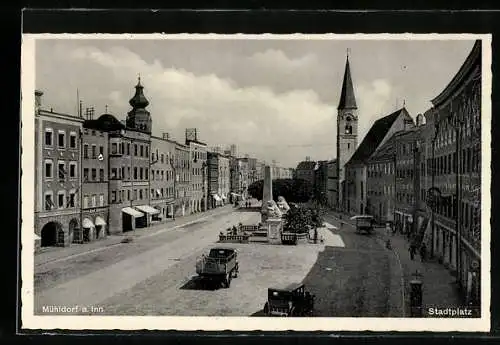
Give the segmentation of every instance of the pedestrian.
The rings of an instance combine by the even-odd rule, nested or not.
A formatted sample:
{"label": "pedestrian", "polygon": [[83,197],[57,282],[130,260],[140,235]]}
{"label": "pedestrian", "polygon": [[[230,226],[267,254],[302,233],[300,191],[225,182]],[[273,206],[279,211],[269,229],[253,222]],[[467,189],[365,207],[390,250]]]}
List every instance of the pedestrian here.
{"label": "pedestrian", "polygon": [[410,256],[410,258],[413,262],[414,258],[416,251],[416,247],[414,243],[413,242],[410,246],[409,250]]}
{"label": "pedestrian", "polygon": [[426,245],[427,244],[423,243],[420,248],[420,252],[421,262],[424,262],[426,259],[427,250]]}

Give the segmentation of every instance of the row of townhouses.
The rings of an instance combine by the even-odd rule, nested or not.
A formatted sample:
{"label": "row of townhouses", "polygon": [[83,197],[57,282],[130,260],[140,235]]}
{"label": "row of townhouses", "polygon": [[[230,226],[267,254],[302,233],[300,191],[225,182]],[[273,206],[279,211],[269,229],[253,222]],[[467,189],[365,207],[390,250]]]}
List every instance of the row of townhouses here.
{"label": "row of townhouses", "polygon": [[[415,122],[404,107],[376,121],[351,156],[344,160],[345,164],[339,168],[345,173],[344,180],[337,184],[342,196],[334,206],[351,214],[371,214],[381,223],[391,222],[397,231],[405,234],[419,245],[425,242],[431,254],[456,275],[459,285],[469,302],[477,303],[480,290],[479,270],[481,259],[481,207],[480,203],[481,165],[481,42],[477,41],[460,69],[441,93],[431,100],[432,107],[423,114],[418,114]],[[357,128],[357,117],[350,120],[350,124]],[[357,131],[350,128],[344,133],[353,133]]]}
{"label": "row of townhouses", "polygon": [[[199,139],[197,129],[186,129],[184,142],[174,141],[167,132],[159,136],[153,135],[151,113],[146,109],[149,104],[139,78],[134,95],[129,101],[131,108],[125,121],[119,121],[115,116],[105,113],[94,120],[93,109],[87,109],[84,116],[80,106],[79,115],[64,114],[42,109],[42,91],[35,91],[35,187],[35,228],[36,248],[43,246],[66,246],[72,243],[83,243],[158,223],[232,203],[246,198],[248,185],[263,178],[264,162],[248,156],[237,157],[235,144],[228,151],[210,147]],[[275,166],[277,178],[290,170]]]}
{"label": "row of townhouses", "polygon": [[358,146],[358,115],[349,63],[347,59],[337,117],[337,158],[329,161],[312,161],[308,157],[296,167],[296,177],[310,181],[316,191],[326,195],[326,201],[331,208],[350,214],[370,214],[380,223],[391,223],[395,229],[419,244],[426,243],[431,255],[453,272],[469,301],[477,301],[480,292],[478,273],[480,269],[481,236],[480,195],[481,169],[481,42],[477,41],[460,69],[441,93],[431,100],[432,107],[422,114],[418,114],[415,121],[404,107],[376,121]]}

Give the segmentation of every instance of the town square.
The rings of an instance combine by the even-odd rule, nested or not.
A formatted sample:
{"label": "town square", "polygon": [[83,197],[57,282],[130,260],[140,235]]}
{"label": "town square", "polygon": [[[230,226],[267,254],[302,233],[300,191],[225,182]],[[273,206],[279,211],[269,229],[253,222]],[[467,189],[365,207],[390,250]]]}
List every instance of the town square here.
{"label": "town square", "polygon": [[34,228],[32,232],[34,251],[34,315],[309,317],[456,317],[481,318],[482,208],[481,204],[482,144],[482,40],[243,40],[228,40],[37,40],[34,100]]}

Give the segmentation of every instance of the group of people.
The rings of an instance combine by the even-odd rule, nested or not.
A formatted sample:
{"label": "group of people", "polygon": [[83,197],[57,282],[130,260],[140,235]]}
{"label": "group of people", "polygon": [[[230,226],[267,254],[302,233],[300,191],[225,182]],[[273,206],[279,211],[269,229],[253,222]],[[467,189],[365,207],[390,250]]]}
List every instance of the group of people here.
{"label": "group of people", "polygon": [[[426,244],[424,243],[422,243],[419,249],[419,253],[421,261],[423,262],[426,260],[427,252]],[[415,256],[417,252],[418,246],[413,242],[412,242],[409,247],[410,259],[413,260],[415,259]]]}

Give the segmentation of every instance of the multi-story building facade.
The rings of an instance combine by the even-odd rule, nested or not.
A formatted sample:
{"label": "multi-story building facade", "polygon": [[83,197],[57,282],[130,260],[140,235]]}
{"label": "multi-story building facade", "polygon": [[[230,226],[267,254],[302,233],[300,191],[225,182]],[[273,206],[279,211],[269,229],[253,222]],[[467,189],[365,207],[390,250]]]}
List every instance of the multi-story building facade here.
{"label": "multi-story building facade", "polygon": [[337,160],[335,159],[327,162],[327,194],[328,206],[331,208],[337,208],[338,194],[338,175],[337,177],[338,169]]}
{"label": "multi-story building facade", "polygon": [[314,186],[315,180],[315,172],[316,162],[310,160],[310,157],[306,157],[305,161],[299,162],[296,169],[296,177],[297,179],[301,179],[309,182],[311,186]]}
{"label": "multi-story building facade", "polygon": [[73,242],[87,242],[105,237],[108,231],[107,226],[109,222],[108,187],[108,168],[109,157],[108,150],[108,133],[103,130],[94,128],[92,120],[86,120],[83,124],[83,145],[82,166],[83,170],[82,197],[82,219],[83,231],[78,233],[78,236],[74,235]]}
{"label": "multi-story building facade", "polygon": [[263,180],[264,176],[264,172],[265,162],[261,160],[256,160],[256,181]]}
{"label": "multi-story building facade", "polygon": [[191,167],[191,201],[189,207],[191,213],[201,212],[207,209],[208,196],[207,193],[207,144],[198,140],[198,133],[196,128],[192,128],[190,129],[186,129],[186,136],[185,140],[186,146],[188,146],[190,151]]}
{"label": "multi-story building facade", "polygon": [[174,167],[176,142],[170,139],[168,133],[163,133],[161,137],[151,136],[151,164],[149,176],[150,178],[150,205],[161,212],[154,217],[159,220],[165,220],[174,218],[175,189],[174,174]]}
{"label": "multi-story building facade", "polygon": [[208,180],[209,202],[209,208],[213,208],[224,205],[228,200],[228,195],[230,192],[230,170],[229,157],[219,152],[208,152],[207,158],[208,172]]}
{"label": "multi-story building facade", "polygon": [[184,216],[190,213],[189,205],[192,205],[191,184],[191,168],[190,147],[180,143],[176,143],[175,150],[175,190],[176,194],[174,211],[176,216]]}
{"label": "multi-story building facade", "polygon": [[419,185],[418,171],[420,168],[420,162],[419,153],[417,150],[417,144],[419,140],[419,128],[415,127],[406,131],[402,131],[394,134],[396,149],[395,183],[396,189],[395,193],[396,197],[396,202],[394,219],[396,227],[404,234],[415,235],[416,218],[415,214],[416,212],[417,198],[420,190]]}
{"label": "multi-story building facade", "polygon": [[249,185],[249,169],[248,160],[245,158],[238,158],[230,157],[230,189],[233,196],[245,199],[247,198],[247,189]]}
{"label": "multi-story building facade", "polygon": [[481,235],[481,205],[480,201],[481,181],[481,51],[481,42],[477,40],[469,55],[457,73],[439,95],[432,100],[434,117],[433,122],[436,130],[433,142],[434,154],[431,158],[434,191],[438,196],[433,216],[432,248],[434,253],[452,270],[457,272],[458,280],[466,293],[467,302],[478,305],[480,293]]}
{"label": "multi-story building facade", "polygon": [[396,176],[395,172],[396,166],[396,133],[373,153],[367,164],[367,199],[368,213],[373,216],[379,223],[388,222],[394,223],[395,196],[396,186]]}
{"label": "multi-story building facade", "polygon": [[72,242],[75,232],[80,229],[81,221],[80,204],[81,182],[81,131],[83,119],[79,117],[41,109],[43,92],[35,91],[35,157],[35,235],[39,238],[35,243],[35,248],[50,246],[67,246]]}
{"label": "multi-story building facade", "polygon": [[348,212],[354,214],[362,214],[368,212],[367,203],[367,164],[372,154],[392,136],[395,132],[409,129],[414,126],[413,120],[404,107],[378,120],[374,123],[354,154],[345,166],[346,189],[347,193],[344,198],[346,204],[342,207]]}
{"label": "multi-story building facade", "polygon": [[328,200],[327,194],[328,186],[328,161],[318,161],[315,166],[314,171],[314,194],[317,201],[326,205]]}

